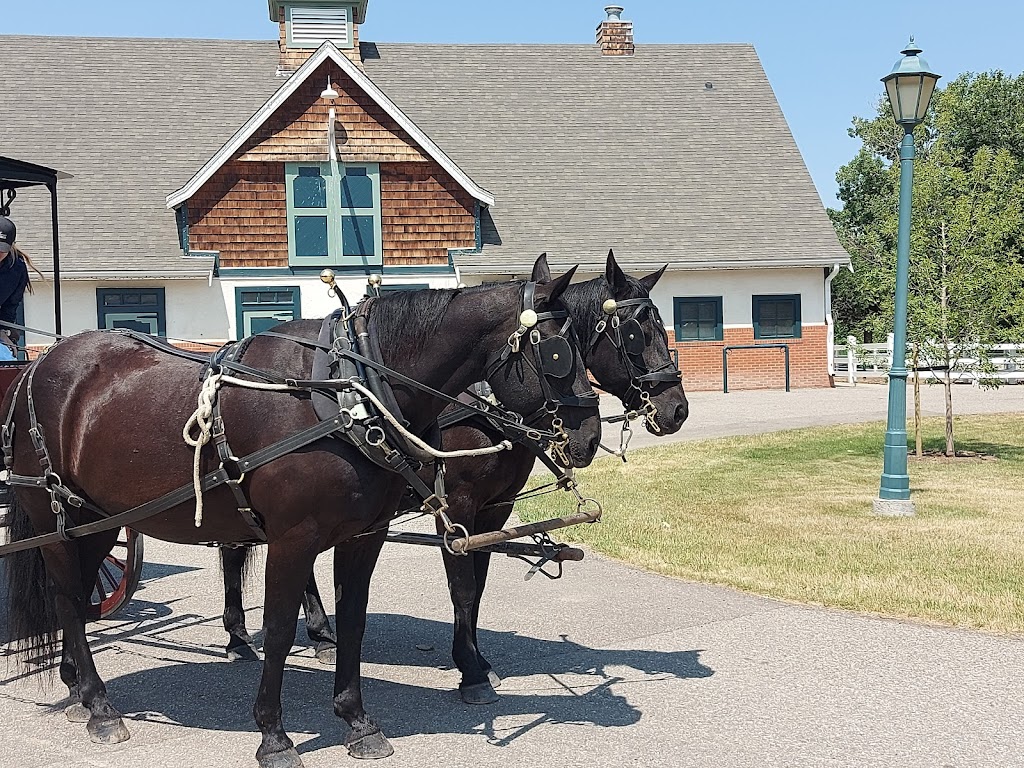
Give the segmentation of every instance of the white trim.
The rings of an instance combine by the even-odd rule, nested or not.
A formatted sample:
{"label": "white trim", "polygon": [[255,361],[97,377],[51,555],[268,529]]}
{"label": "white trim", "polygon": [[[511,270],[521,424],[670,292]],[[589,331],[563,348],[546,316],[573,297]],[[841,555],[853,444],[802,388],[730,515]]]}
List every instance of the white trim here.
{"label": "white trim", "polygon": [[493,195],[478,185],[463,171],[347,57],[331,41],[325,41],[299,68],[283,86],[261,107],[183,187],[167,196],[166,208],[174,208],[190,199],[241,147],[284,103],[325,60],[330,58],[406,132],[418,144],[456,180],[464,190],[481,203],[492,207],[496,204]]}
{"label": "white trim", "polygon": [[[753,269],[831,268],[836,260],[811,261],[798,259],[762,259],[742,261],[677,262],[661,257],[646,257],[641,259],[629,257],[619,257],[622,261],[627,261],[631,270],[639,272],[659,269],[668,262],[668,271],[731,271]],[[507,261],[501,248],[490,249],[486,245],[483,251],[466,255],[455,253],[454,260],[464,275],[529,275],[532,269],[532,263],[519,263]],[[579,273],[604,273],[604,263],[581,263]],[[560,262],[551,258],[555,272],[560,267],[571,265],[571,261]],[[481,258],[490,258],[490,262],[482,262]],[[838,262],[845,266],[849,262]],[[474,261],[466,263],[470,258]]]}
{"label": "white trim", "polygon": [[[61,270],[61,280],[115,280],[119,281],[128,280],[184,280],[207,279],[210,273],[210,269],[181,272],[135,271],[130,272],[119,270],[73,271]],[[43,270],[48,280],[52,280],[52,271]]]}

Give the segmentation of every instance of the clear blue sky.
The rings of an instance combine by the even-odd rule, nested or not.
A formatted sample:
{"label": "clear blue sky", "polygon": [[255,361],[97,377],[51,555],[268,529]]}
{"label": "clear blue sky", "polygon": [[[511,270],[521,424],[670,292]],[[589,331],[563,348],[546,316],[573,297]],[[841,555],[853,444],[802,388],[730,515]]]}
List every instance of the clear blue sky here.
{"label": "clear blue sky", "polygon": [[[931,0],[927,2],[876,0],[621,0],[625,18],[634,21],[637,43],[751,42],[755,45],[823,200],[828,205],[835,204],[835,171],[855,153],[858,144],[846,134],[852,115],[869,115],[882,89],[878,79],[888,72],[912,32],[930,64],[948,80],[962,72],[1000,69],[1017,75],[1024,66],[1020,38],[1024,23],[1024,3],[1019,0]],[[530,42],[591,43],[597,23],[604,18],[603,0],[370,0],[366,25],[360,30],[363,40],[417,42]],[[276,27],[269,21],[266,0],[92,0],[1,0],[0,33],[257,39],[277,37]]]}

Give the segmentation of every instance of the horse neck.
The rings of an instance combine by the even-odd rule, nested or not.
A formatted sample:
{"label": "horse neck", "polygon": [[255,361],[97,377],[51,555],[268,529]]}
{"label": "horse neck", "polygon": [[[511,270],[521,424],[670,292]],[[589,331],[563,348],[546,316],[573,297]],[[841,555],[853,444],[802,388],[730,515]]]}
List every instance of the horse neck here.
{"label": "horse neck", "polygon": [[[502,322],[508,320],[507,301],[517,301],[517,297],[494,301],[497,297],[486,296],[483,302],[460,294],[455,294],[436,333],[432,334],[424,344],[411,348],[400,339],[379,339],[384,364],[420,383],[454,397],[483,378],[490,350],[504,339],[498,331]],[[422,430],[436,419],[447,404],[410,387],[394,384],[393,389],[400,408],[414,431]],[[410,317],[408,323],[422,322],[420,318]]]}

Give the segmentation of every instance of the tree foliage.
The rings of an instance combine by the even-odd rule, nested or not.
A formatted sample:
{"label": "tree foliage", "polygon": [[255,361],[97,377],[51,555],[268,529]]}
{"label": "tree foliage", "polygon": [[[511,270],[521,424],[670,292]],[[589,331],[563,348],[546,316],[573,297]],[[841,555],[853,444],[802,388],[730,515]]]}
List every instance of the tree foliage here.
{"label": "tree foliage", "polygon": [[[918,151],[915,167],[907,339],[918,345],[926,365],[949,369],[946,374],[948,433],[947,451],[952,451],[952,411],[948,385],[955,370],[989,370],[988,351],[994,343],[1024,341],[1024,74],[1015,78],[993,72],[963,75],[936,93],[926,122],[916,130]],[[829,211],[838,234],[852,258],[855,274],[844,274],[834,282],[834,308],[839,336],[853,335],[864,341],[880,341],[892,330],[898,219],[899,147],[904,130],[895,124],[883,98],[873,119],[855,118],[849,133],[863,143],[857,155],[837,173],[842,209]]]}

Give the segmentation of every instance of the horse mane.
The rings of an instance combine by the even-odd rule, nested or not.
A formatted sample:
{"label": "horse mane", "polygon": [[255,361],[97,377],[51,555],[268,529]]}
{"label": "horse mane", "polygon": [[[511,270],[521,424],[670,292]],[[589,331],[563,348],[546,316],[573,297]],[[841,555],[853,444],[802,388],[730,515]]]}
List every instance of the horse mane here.
{"label": "horse mane", "polygon": [[[600,320],[605,317],[602,308],[604,301],[613,297],[615,293],[603,275],[595,279],[579,283],[569,284],[562,296],[562,302],[571,313],[576,330],[582,342],[586,343],[589,334],[597,325]],[[623,298],[642,298],[648,293],[636,278],[626,274],[626,279],[629,287],[628,296]]]}
{"label": "horse mane", "polygon": [[386,292],[374,301],[370,314],[370,326],[377,339],[388,340],[388,356],[401,354],[400,349],[420,349],[439,332],[449,306],[457,296],[468,296],[494,288],[494,283],[477,286],[455,289],[423,289]]}

